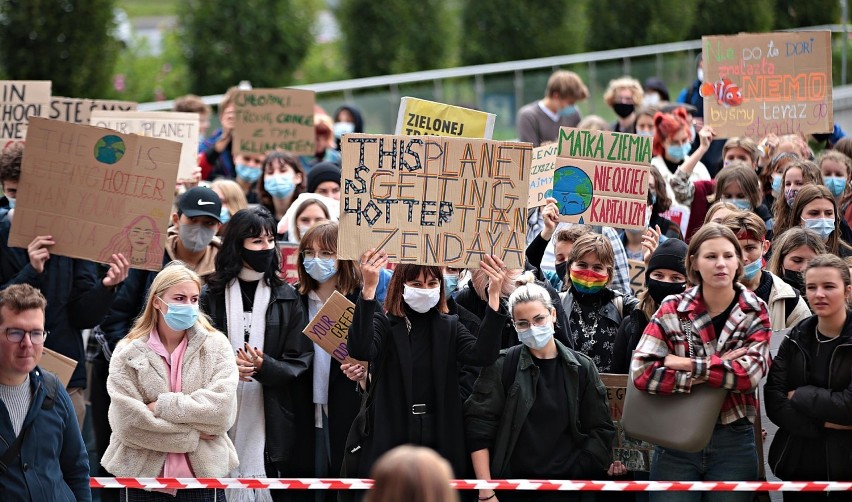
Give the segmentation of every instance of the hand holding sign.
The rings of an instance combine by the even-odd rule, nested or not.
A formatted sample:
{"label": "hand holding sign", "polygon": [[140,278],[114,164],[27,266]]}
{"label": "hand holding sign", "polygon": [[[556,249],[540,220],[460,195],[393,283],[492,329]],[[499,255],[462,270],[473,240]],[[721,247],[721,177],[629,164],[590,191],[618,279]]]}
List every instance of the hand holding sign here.
{"label": "hand holding sign", "polygon": [[355,364],[345,363],[340,366],[341,371],[346,375],[346,377],[352,381],[358,382],[366,380],[367,375],[366,370],[364,366],[360,364]]}
{"label": "hand holding sign", "polygon": [[545,229],[541,231],[541,237],[544,239],[549,241],[553,235],[559,222],[559,210],[557,204],[557,200],[553,198],[546,198],[547,205],[542,210],[542,217]]}
{"label": "hand holding sign", "polygon": [[495,255],[486,255],[480,262],[480,268],[487,274],[489,279],[488,294],[488,303],[492,310],[499,311],[500,305],[500,295],[503,283],[508,280],[508,269],[500,259]]}
{"label": "hand holding sign", "polygon": [[648,264],[653,253],[659,245],[661,231],[658,225],[654,228],[648,228],[642,236],[642,243],[643,261]]}
{"label": "hand holding sign", "polygon": [[41,274],[44,270],[44,264],[50,257],[50,253],[47,247],[55,244],[55,241],[51,238],[53,237],[48,235],[46,236],[36,236],[27,247],[30,264],[37,273]]}
{"label": "hand holding sign", "polygon": [[114,287],[122,283],[127,277],[130,267],[130,263],[126,257],[121,253],[116,254],[112,254],[108,270],[102,281],[103,286],[107,288]]}
{"label": "hand holding sign", "polygon": [[387,253],[383,250],[376,251],[374,248],[363,255],[360,267],[364,285],[363,284],[362,295],[364,299],[371,300],[374,298],[379,279],[380,270],[387,267]]}

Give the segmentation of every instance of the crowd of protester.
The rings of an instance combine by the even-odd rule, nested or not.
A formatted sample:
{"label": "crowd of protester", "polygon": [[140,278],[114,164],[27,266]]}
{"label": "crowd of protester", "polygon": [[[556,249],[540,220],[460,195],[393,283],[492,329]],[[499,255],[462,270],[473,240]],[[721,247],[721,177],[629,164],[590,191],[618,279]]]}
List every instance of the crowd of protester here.
{"label": "crowd of protester", "polygon": [[[596,495],[483,490],[458,494],[446,485],[450,478],[591,479],[690,481],[749,481],[773,475],[783,480],[852,481],[852,227],[852,141],[838,128],[826,137],[770,134],[762,138],[719,138],[704,121],[696,90],[704,80],[699,64],[696,81],[673,102],[661,79],[617,78],[602,96],[618,118],[612,123],[579,112],[590,92],[576,73],[558,70],[551,76],[542,99],[521,108],[517,115],[518,139],[539,146],[555,140],[562,125],[648,135],[653,151],[644,230],[626,230],[559,223],[557,201],[530,212],[525,267],[511,270],[497,256],[486,256],[475,270],[404,264],[391,269],[384,250],[364,250],[360,260],[338,260],[338,223],[341,171],[337,142],[346,134],[363,132],[368,121],[354,105],[315,113],[316,153],[302,158],[279,150],[256,156],[232,155],[235,90],[228,91],[218,109],[221,128],[204,132],[198,155],[198,179],[178,187],[159,273],[134,268],[130,256],[111,255],[106,266],[52,254],[53,235],[38,236],[25,248],[8,247],[24,147],[14,146],[0,153],[0,426],[0,452],[20,448],[16,457],[0,459],[0,500],[90,500],[89,463],[97,463],[101,476],[152,478],[375,477],[376,485],[368,500],[581,500]],[[618,433],[600,374],[625,374],[641,393],[686,395],[699,386],[723,389],[725,396],[708,445],[697,453],[652,444],[649,469],[632,471],[612,453]],[[97,490],[100,500],[336,500],[361,494],[316,490]],[[350,356],[367,364],[342,364],[301,333],[336,290],[356,305],[347,339]],[[597,500],[753,500],[753,492],[598,494]],[[79,361],[66,390],[37,366],[44,347]],[[279,241],[298,245],[296,285],[282,280]],[[175,109],[199,113],[207,124],[212,111],[195,96],[177,101]],[[645,262],[642,290],[634,297],[629,281],[630,260]],[[80,431],[90,422],[96,453],[88,459]],[[784,500],[843,499],[843,495],[787,493]],[[778,432],[767,438],[763,431],[771,422]]]}

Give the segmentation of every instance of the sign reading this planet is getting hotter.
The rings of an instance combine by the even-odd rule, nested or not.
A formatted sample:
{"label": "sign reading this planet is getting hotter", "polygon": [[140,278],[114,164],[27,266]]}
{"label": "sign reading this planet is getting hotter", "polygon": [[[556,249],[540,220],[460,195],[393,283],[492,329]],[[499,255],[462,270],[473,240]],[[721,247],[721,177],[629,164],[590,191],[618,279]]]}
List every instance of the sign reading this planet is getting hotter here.
{"label": "sign reading this planet is getting hotter", "polygon": [[560,214],[560,221],[634,229],[643,229],[647,226],[646,214],[651,153],[650,138],[629,134],[561,128],[552,188],[545,195],[556,199]]}

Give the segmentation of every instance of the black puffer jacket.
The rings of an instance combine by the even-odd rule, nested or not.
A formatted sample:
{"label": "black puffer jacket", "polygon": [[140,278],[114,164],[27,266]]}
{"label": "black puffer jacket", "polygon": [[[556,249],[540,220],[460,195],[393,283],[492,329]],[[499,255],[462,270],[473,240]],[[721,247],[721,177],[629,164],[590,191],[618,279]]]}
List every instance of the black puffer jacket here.
{"label": "black puffer jacket", "polygon": [[[783,480],[852,481],[852,430],[839,430],[824,428],[825,421],[846,426],[852,425],[852,312],[848,312],[839,344],[831,355],[829,389],[812,385],[812,375],[825,369],[813,367],[819,343],[816,338],[817,316],[808,317],[790,331],[782,343],[770,369],[765,389],[765,404],[768,418],[780,427],[770,447],[769,464],[774,474]],[[792,399],[787,399],[787,392],[796,389]]]}

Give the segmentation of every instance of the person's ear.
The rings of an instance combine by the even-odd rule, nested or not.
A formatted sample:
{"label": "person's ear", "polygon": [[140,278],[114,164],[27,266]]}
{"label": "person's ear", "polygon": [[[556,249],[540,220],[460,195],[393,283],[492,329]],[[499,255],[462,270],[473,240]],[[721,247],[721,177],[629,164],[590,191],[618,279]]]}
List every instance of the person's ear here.
{"label": "person's ear", "polygon": [[769,250],[771,247],[771,241],[767,239],[766,238],[763,242],[763,249],[762,256],[766,255],[766,254]]}
{"label": "person's ear", "polygon": [[171,216],[171,221],[173,226],[178,227],[179,227],[179,220],[180,218],[177,212],[173,212]]}

